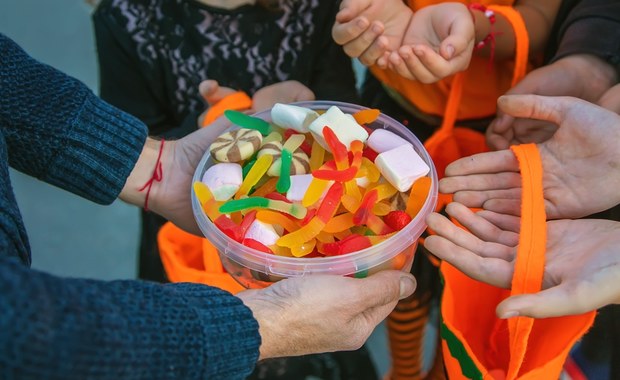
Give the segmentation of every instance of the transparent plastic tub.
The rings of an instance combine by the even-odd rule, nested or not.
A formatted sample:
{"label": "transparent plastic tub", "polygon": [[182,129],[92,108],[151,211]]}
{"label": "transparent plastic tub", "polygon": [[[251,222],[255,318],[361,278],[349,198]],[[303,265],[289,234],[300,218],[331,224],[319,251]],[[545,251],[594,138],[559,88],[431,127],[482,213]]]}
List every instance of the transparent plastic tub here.
{"label": "transparent plastic tub", "polygon": [[[205,237],[211,241],[217,249],[223,265],[227,272],[243,286],[247,288],[262,288],[284,278],[318,274],[342,275],[361,278],[382,270],[389,269],[401,270],[408,267],[412,262],[418,239],[426,228],[425,218],[436,207],[438,190],[436,171],[432,161],[422,144],[413,133],[400,123],[386,115],[381,114],[377,120],[368,126],[373,129],[385,128],[410,142],[415,150],[431,169],[428,175],[432,180],[431,188],[422,209],[407,226],[390,238],[376,245],[363,250],[339,256],[306,258],[286,257],[262,252],[243,245],[231,239],[216,227],[203,211],[198,200],[192,191],[191,195],[194,214],[198,224]],[[318,110],[325,110],[334,105],[338,107],[345,113],[351,114],[367,108],[347,103],[328,101],[295,102],[291,104]],[[204,173],[214,162],[207,151],[197,167],[193,181],[200,181]],[[253,115],[271,122],[270,109]]]}

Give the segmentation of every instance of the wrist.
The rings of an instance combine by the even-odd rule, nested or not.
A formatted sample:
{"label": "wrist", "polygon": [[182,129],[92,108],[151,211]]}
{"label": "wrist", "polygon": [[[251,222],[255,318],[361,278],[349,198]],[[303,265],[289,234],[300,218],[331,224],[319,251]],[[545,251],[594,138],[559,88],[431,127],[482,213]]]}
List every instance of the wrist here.
{"label": "wrist", "polygon": [[596,56],[588,54],[575,54],[560,59],[552,64],[561,67],[563,72],[567,73],[568,81],[575,84],[576,90],[574,94],[566,94],[573,96],[592,102],[596,102],[603,94],[617,82],[617,73],[614,67],[604,60]]}
{"label": "wrist", "polygon": [[140,155],[119,196],[120,199],[131,204],[153,210],[157,210],[157,200],[160,190],[164,173],[164,167],[171,161],[169,158],[173,150],[173,146],[172,142],[162,140],[158,140],[148,137]]}
{"label": "wrist", "polygon": [[480,7],[477,7],[477,4],[471,4],[467,7],[470,13],[474,24],[475,34],[475,46],[484,41],[484,40],[492,31],[492,25],[491,20],[484,9]]}

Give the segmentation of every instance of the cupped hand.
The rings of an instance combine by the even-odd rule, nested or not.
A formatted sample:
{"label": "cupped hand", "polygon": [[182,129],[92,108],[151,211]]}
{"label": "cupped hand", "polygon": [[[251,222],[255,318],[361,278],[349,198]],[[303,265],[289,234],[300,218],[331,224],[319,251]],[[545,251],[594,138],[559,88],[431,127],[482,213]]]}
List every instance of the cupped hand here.
{"label": "cupped hand", "polygon": [[259,330],[262,340],[259,359],[356,349],[362,346],[377,325],[393,310],[398,300],[407,297],[414,292],[416,285],[415,279],[408,273],[392,270],[379,272],[364,279],[323,275],[313,275],[280,281],[264,289],[243,291],[237,295],[252,311],[259,324]]}
{"label": "cupped hand", "polygon": [[[498,305],[496,312],[500,318],[519,316],[542,318],[578,314],[597,309],[609,304],[620,303],[620,285],[617,280],[620,275],[620,223],[606,220],[583,219],[579,220],[560,220],[547,222],[547,248],[543,282],[541,292],[509,297]],[[448,214],[466,227],[470,232],[458,227],[442,215],[434,213],[427,218],[428,225],[437,233],[425,239],[425,248],[472,278],[498,287],[509,288],[512,280],[518,235],[518,218],[486,212],[474,213],[466,207],[457,203],[452,203],[447,207]],[[497,225],[511,226],[505,230]]]}
{"label": "cupped hand", "polygon": [[253,111],[257,112],[271,108],[275,103],[290,103],[294,102],[315,100],[315,95],[306,85],[294,80],[288,80],[263,87],[257,91],[252,98],[253,104]]}
{"label": "cupped hand", "polygon": [[412,18],[413,12],[402,0],[386,0],[382,1],[362,0],[342,0],[340,10],[337,14],[335,23],[332,29],[332,37],[337,44],[342,45],[345,53],[352,58],[358,58],[363,65],[370,66],[376,64],[382,68],[387,68],[387,57],[390,51],[396,50],[401,46],[404,34]]}
{"label": "cupped hand", "polygon": [[[547,217],[551,219],[581,217],[605,210],[620,203],[620,194],[617,190],[620,186],[620,116],[605,109],[582,100],[566,97],[546,97],[531,95],[513,95],[500,97],[497,104],[506,114],[516,117],[540,120],[559,126],[556,133],[548,140],[538,145],[543,167],[543,185]],[[511,150],[478,154],[455,161],[446,168],[446,177],[440,181],[440,191],[444,193],[454,193],[454,200],[470,207],[481,207],[488,210],[513,215],[520,215],[521,182],[518,163]]]}
{"label": "cupped hand", "polygon": [[[576,97],[595,103],[616,81],[615,68],[605,61],[597,57],[585,54],[575,54],[561,59],[555,62],[532,71],[506,93],[507,95],[530,94],[550,96],[569,96]],[[486,134],[487,142],[490,148],[496,150],[506,149],[511,145],[526,143],[539,143],[545,141],[551,137],[557,128],[555,124],[539,120],[534,120],[514,117],[499,109],[496,117],[487,129]]]}
{"label": "cupped hand", "polygon": [[432,83],[466,69],[469,65],[473,51],[475,40],[475,27],[470,12],[464,4],[448,2],[424,7],[415,12],[403,39],[401,47],[389,55],[389,67],[403,77],[425,83]]}

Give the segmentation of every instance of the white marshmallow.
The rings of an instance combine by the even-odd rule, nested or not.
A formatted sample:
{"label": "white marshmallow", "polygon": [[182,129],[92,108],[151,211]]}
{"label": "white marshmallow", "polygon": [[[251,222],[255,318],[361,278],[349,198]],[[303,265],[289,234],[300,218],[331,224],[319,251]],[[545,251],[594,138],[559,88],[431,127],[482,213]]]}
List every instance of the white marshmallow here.
{"label": "white marshmallow", "polygon": [[373,131],[370,135],[368,139],[367,144],[371,149],[378,153],[382,153],[406,144],[412,145],[408,141],[399,136],[392,132],[385,129],[378,129]]}
{"label": "white marshmallow", "polygon": [[303,198],[313,178],[312,174],[305,174],[301,175],[290,175],[290,187],[286,195],[286,198],[291,201],[301,201]]}
{"label": "white marshmallow", "polygon": [[320,115],[315,111],[308,108],[291,105],[276,103],[271,110],[271,117],[273,122],[277,125],[285,129],[292,129],[301,133],[305,133],[309,131],[308,126]]}
{"label": "white marshmallow", "polygon": [[386,180],[401,192],[405,192],[409,190],[414,182],[419,178],[425,176],[430,170],[429,166],[423,161],[410,144],[406,144],[382,153],[377,156],[375,163],[383,176]]}
{"label": "white marshmallow", "polygon": [[349,149],[352,142],[356,140],[364,142],[368,139],[368,132],[356,122],[354,118],[349,115],[345,114],[336,106],[331,106],[325,113],[321,115],[309,125],[309,129],[312,133],[316,141],[325,149],[331,152],[323,137],[323,129],[326,125],[333,131],[339,140]]}
{"label": "white marshmallow", "polygon": [[244,237],[246,239],[252,239],[257,241],[268,247],[276,244],[276,242],[281,236],[277,233],[272,225],[256,220],[250,225]]}
{"label": "white marshmallow", "polygon": [[242,168],[238,163],[217,163],[206,170],[202,178],[202,182],[206,184],[211,191],[216,201],[225,201],[230,199],[237,191],[240,187],[243,181]]}

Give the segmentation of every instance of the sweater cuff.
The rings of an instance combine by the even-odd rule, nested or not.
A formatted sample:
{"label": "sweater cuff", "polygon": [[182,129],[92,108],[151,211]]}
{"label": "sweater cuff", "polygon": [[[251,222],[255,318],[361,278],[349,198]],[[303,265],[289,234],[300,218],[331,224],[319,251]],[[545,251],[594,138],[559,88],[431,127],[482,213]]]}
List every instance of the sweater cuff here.
{"label": "sweater cuff", "polygon": [[[258,323],[254,318],[251,310],[237,297],[231,297],[229,293],[217,288],[208,288],[206,292],[204,286],[197,287],[193,284],[175,284],[175,286],[186,287],[182,293],[188,298],[193,298],[195,310],[198,318],[202,319],[207,359],[206,372],[204,378],[234,378],[241,373],[250,374],[259,358],[259,349],[261,342]],[[212,310],[218,310],[217,316],[213,314]],[[226,293],[227,297],[221,297]]]}
{"label": "sweater cuff", "polygon": [[117,198],[140,155],[147,136],[147,130],[144,124],[136,118],[119,110],[90,93],[85,99],[81,109],[71,128],[64,137],[67,149],[60,149],[44,179],[46,181],[92,201],[102,204],[110,204]]}
{"label": "sweater cuff", "polygon": [[[601,58],[608,62],[616,68],[620,65],[620,29],[615,21],[599,18],[593,23],[591,18],[584,18],[575,21],[567,28],[563,35],[559,48],[552,60],[554,62],[569,55],[578,54],[590,54]],[[601,30],[608,31],[604,38],[600,38]]]}

